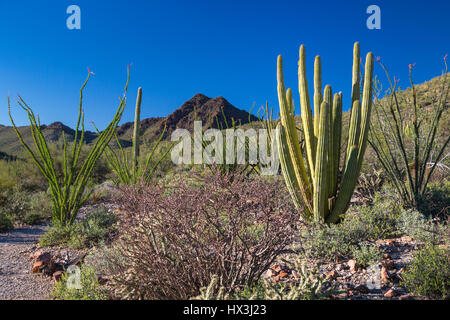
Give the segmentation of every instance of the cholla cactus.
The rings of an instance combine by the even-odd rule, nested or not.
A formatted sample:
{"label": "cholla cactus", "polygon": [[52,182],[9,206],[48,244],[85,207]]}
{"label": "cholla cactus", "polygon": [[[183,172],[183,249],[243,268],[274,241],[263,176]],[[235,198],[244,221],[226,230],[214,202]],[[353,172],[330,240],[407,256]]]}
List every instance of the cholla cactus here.
{"label": "cholla cactus", "polygon": [[294,105],[291,89],[286,91],[283,78],[282,57],[278,55],[278,92],[281,122],[278,127],[279,152],[283,175],[290,193],[296,206],[305,208],[304,214],[307,219],[321,220],[330,223],[336,223],[345,212],[348,206],[356,184],[367,144],[372,100],[373,53],[368,53],[366,60],[362,102],[360,95],[360,52],[359,43],[355,43],[354,48],[352,90],[351,108],[352,112],[346,153],[342,170],[342,180],[338,181],[340,164],[342,115],[342,93],[332,94],[331,86],[327,85],[322,96],[321,91],[321,62],[320,57],[316,57],[315,63],[314,86],[314,118],[312,114],[306,75],[305,56],[305,47],[301,45],[298,73],[302,123],[305,142],[304,154],[301,149],[294,117]]}

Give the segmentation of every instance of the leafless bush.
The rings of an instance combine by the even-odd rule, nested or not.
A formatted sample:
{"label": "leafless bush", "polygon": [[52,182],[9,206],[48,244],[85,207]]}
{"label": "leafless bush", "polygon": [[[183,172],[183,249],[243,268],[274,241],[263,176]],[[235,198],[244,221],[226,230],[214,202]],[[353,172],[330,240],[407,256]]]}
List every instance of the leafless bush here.
{"label": "leafless bush", "polygon": [[281,252],[291,243],[299,216],[292,204],[280,181],[270,182],[259,179],[251,180],[242,176],[213,174],[204,179],[200,185],[194,186],[182,183],[179,187],[170,189],[157,184],[125,187],[118,201],[122,208],[121,226],[122,234],[117,244],[117,249],[121,257],[113,265],[114,281],[122,297],[137,299],[185,299],[198,295],[201,288],[209,284],[213,275],[217,275],[221,284],[228,292],[259,278]]}

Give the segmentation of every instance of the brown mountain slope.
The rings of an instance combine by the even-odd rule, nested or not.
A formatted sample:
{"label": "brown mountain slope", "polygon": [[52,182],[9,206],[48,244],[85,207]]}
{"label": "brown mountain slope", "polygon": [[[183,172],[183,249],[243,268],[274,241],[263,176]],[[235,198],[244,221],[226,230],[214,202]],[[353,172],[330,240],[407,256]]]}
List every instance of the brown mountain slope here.
{"label": "brown mountain slope", "polygon": [[[229,126],[233,118],[238,123],[244,124],[250,121],[257,121],[256,117],[243,110],[236,108],[221,96],[215,98],[211,98],[199,93],[194,96],[165,118],[150,118],[141,121],[141,131],[144,140],[151,141],[157,139],[162,133],[165,124],[167,125],[166,132],[163,139],[169,139],[172,132],[178,128],[181,128],[193,131],[195,120],[202,121],[203,129],[217,128],[216,117],[219,121],[219,126],[223,128],[226,127],[223,115],[223,113]],[[124,124],[118,129],[119,137],[123,139],[130,139],[132,134],[133,127],[133,123],[129,122]]]}

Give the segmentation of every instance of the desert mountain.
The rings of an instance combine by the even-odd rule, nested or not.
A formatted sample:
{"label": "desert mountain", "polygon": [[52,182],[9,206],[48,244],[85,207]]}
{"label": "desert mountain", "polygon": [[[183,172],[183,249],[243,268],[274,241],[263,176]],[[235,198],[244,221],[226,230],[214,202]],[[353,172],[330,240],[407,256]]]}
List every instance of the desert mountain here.
{"label": "desert mountain", "polygon": [[[193,132],[194,121],[198,120],[202,121],[204,130],[218,127],[216,119],[218,119],[219,127],[226,128],[224,117],[230,127],[233,118],[237,124],[244,124],[250,121],[257,121],[256,117],[243,110],[238,109],[232,105],[224,98],[220,96],[215,98],[211,98],[199,93],[184,103],[167,117],[155,118],[149,118],[141,121],[141,131],[144,140],[152,141],[160,136],[164,128],[165,123],[167,125],[166,132],[164,136],[165,139],[170,138],[171,133],[178,128],[183,128]],[[131,138],[133,129],[133,123],[128,122],[118,128],[118,134],[120,138],[126,140]]]}
{"label": "desert mountain", "polygon": [[[233,119],[238,123],[244,124],[258,119],[247,112],[239,109],[230,104],[226,99],[220,96],[215,98],[211,98],[199,93],[184,103],[172,113],[166,117],[147,118],[141,121],[141,131],[143,141],[153,141],[159,137],[163,131],[164,124],[168,124],[164,138],[170,138],[171,133],[177,128],[184,128],[193,131],[194,120],[202,120],[204,130],[212,127],[217,128],[216,117],[219,121],[219,126],[225,127],[224,114],[228,123],[231,124],[231,119]],[[0,151],[9,155],[16,155],[23,151],[23,149],[12,127],[0,125]],[[42,130],[47,141],[54,142],[62,141],[62,134],[63,132],[68,142],[73,141],[75,130],[69,127],[60,122],[56,122],[47,126],[42,124]],[[118,127],[117,132],[123,146],[129,146],[133,132],[133,122],[127,122]],[[33,140],[28,126],[23,126],[18,128],[25,141],[32,144]],[[85,141],[89,144],[93,142],[97,137],[97,133],[85,131]]]}

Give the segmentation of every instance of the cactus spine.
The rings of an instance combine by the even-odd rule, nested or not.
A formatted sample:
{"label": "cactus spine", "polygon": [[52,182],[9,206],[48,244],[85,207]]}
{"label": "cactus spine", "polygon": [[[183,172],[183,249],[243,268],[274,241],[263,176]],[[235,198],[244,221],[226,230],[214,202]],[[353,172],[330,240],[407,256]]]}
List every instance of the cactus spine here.
{"label": "cactus spine", "polygon": [[135,109],[135,113],[134,128],[132,142],[133,145],[132,150],[132,167],[133,177],[136,177],[138,168],[138,160],[140,148],[140,115],[141,111],[142,93],[142,89],[140,86],[138,89]]}
{"label": "cactus spine", "polygon": [[[347,209],[359,175],[367,142],[372,101],[373,56],[371,52],[367,54],[365,67],[363,96],[360,102],[360,51],[359,44],[355,43],[354,50],[351,106],[352,110],[346,154],[342,168],[342,179],[338,181],[340,165],[342,117],[342,93],[332,94],[331,86],[326,85],[322,97],[321,68],[321,62],[320,57],[316,57],[314,75],[314,120],[312,114],[306,77],[305,56],[305,49],[303,44],[300,48],[298,73],[302,123],[305,141],[304,155],[300,148],[299,141],[294,119],[294,109],[291,90],[286,91],[283,78],[282,63],[282,57],[278,55],[278,70],[277,75],[281,122],[278,126],[278,141],[281,166],[283,175],[289,191],[297,208],[302,204],[305,209],[305,217],[332,223],[337,223]],[[306,168],[302,158],[306,158]]]}

